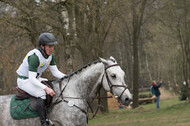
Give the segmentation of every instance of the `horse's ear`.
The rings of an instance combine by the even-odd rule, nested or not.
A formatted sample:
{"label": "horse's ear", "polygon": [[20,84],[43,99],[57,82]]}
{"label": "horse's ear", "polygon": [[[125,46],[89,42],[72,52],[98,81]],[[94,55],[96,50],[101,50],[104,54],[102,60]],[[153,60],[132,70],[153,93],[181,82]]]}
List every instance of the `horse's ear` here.
{"label": "horse's ear", "polygon": [[104,59],[100,57],[99,58],[103,64],[108,65],[108,64],[107,60]]}
{"label": "horse's ear", "polygon": [[117,62],[114,57],[110,56],[110,60],[114,62],[114,63],[118,63]]}

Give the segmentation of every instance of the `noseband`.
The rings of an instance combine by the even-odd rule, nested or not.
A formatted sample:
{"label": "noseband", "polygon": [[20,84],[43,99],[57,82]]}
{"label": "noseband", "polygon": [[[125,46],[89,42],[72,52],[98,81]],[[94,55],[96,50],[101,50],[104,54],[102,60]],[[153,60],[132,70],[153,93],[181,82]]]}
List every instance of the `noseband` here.
{"label": "noseband", "polygon": [[118,95],[118,99],[122,99],[121,98],[126,89],[128,89],[128,86],[124,85],[125,84],[121,85],[116,85],[112,84],[110,80],[108,75],[107,70],[108,69],[115,66],[119,66],[119,64],[116,64],[112,65],[106,67],[105,65],[105,71],[103,77],[102,75],[102,79],[101,84],[103,84],[103,79],[105,74],[107,82],[110,89],[110,93],[114,94],[113,93],[113,87],[117,87],[115,88],[119,87],[123,87],[124,89],[120,95],[119,97]]}

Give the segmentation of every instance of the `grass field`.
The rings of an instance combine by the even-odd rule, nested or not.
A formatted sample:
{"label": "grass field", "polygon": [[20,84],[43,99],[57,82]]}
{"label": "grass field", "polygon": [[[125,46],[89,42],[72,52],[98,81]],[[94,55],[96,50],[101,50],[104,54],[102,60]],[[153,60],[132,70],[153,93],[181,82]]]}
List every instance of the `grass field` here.
{"label": "grass field", "polygon": [[97,114],[95,118],[93,120],[89,120],[89,122],[88,126],[190,126],[190,104],[178,100],[178,98],[171,98],[173,99],[166,100],[162,100],[160,104],[160,109],[156,109],[156,107],[155,103],[146,105],[142,105],[135,109],[119,109],[113,110],[108,113],[102,114]]}

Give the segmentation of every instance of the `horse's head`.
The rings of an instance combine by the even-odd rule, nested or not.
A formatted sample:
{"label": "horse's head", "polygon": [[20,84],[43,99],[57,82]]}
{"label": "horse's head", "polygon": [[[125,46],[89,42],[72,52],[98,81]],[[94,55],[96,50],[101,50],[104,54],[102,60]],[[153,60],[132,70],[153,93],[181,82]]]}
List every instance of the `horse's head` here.
{"label": "horse's head", "polygon": [[124,75],[125,77],[125,73],[117,63],[115,59],[112,57],[109,58],[111,59],[106,60],[102,58],[100,58],[100,59],[105,66],[105,72],[103,77],[102,84],[106,91],[110,91],[113,95],[117,96],[119,102],[124,105],[129,105],[132,100],[132,97],[129,91],[128,87],[125,82]]}

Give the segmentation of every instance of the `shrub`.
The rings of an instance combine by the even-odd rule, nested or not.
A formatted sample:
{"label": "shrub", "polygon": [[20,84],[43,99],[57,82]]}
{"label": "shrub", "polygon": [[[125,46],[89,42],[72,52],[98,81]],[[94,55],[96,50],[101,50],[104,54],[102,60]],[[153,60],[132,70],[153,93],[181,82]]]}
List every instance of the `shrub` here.
{"label": "shrub", "polygon": [[180,88],[179,100],[180,99],[182,101],[187,99],[187,86],[183,84],[182,84]]}

